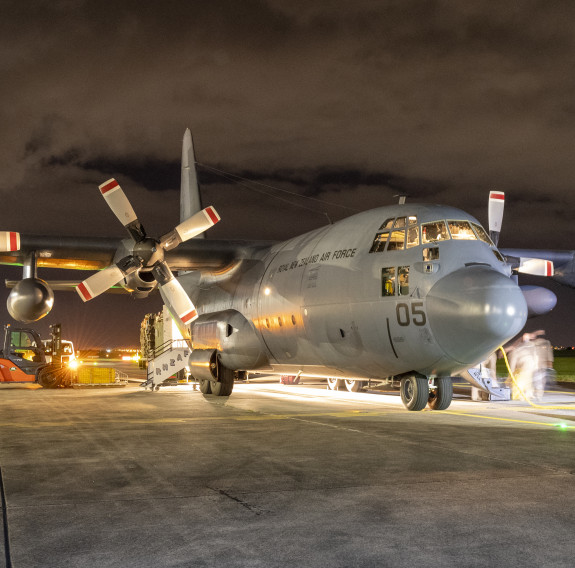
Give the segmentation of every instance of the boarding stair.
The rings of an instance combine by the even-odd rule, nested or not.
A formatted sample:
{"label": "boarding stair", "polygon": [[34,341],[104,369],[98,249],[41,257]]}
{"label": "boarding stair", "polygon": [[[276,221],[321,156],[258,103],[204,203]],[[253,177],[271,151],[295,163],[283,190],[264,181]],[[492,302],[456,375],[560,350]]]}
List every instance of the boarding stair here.
{"label": "boarding stair", "polygon": [[511,389],[507,386],[501,386],[491,374],[488,368],[482,364],[467,370],[460,375],[465,379],[472,384],[472,400],[477,401],[509,401],[511,398]]}
{"label": "boarding stair", "polygon": [[157,391],[162,384],[167,384],[168,379],[183,369],[188,366],[188,362],[191,351],[185,340],[169,340],[155,348],[153,353],[147,360],[147,380],[141,385],[146,389],[155,390]]}

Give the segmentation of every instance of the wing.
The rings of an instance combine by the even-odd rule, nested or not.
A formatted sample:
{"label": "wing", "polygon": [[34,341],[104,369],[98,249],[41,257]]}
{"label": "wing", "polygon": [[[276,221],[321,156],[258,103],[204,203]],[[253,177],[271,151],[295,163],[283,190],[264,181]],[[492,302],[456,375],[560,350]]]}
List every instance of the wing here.
{"label": "wing", "polygon": [[554,272],[552,279],[563,285],[570,287],[575,288],[575,251],[571,251],[565,250],[561,251],[553,250],[527,249],[499,249],[507,258],[516,258],[514,259],[529,258],[544,259],[552,262],[554,267]]}
{"label": "wing", "polygon": [[[110,238],[41,236],[20,234],[20,251],[0,253],[0,265],[22,266],[25,259],[35,251],[37,267],[83,270],[101,270],[111,265],[114,261],[130,243],[130,239]],[[198,270],[203,271],[224,270],[235,262],[253,257],[255,251],[272,246],[270,241],[255,241],[193,239],[182,244],[177,248],[166,252],[166,262],[173,271],[183,271]]]}

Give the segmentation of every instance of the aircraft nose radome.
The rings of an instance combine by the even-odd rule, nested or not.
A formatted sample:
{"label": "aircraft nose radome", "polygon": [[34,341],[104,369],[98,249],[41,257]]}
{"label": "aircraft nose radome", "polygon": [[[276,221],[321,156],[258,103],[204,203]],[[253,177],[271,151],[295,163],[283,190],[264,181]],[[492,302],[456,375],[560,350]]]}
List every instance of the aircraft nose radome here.
{"label": "aircraft nose radome", "polygon": [[527,319],[527,305],[520,288],[509,278],[489,268],[480,266],[473,266],[460,269],[444,277],[433,286],[427,296],[427,309],[430,325],[435,339],[447,355],[463,365],[471,365],[476,363],[521,331]]}

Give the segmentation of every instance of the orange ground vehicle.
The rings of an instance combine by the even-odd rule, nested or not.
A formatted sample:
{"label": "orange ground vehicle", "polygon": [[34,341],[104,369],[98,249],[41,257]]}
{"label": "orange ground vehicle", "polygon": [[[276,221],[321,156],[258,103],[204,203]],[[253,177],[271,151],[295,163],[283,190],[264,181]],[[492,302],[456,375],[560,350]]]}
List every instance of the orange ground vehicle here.
{"label": "orange ground vehicle", "polygon": [[6,324],[3,345],[0,354],[0,384],[13,383],[37,383],[46,388],[55,388],[61,386],[68,386],[71,382],[72,376],[69,370],[60,363],[47,363],[41,339],[33,329],[14,328]]}

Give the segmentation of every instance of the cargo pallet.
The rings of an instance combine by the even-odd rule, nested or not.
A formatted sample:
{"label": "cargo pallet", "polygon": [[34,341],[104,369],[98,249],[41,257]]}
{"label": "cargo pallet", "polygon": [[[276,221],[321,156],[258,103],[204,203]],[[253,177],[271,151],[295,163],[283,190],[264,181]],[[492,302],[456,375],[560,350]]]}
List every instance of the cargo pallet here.
{"label": "cargo pallet", "polygon": [[82,366],[78,370],[75,381],[71,384],[73,388],[97,387],[125,387],[128,383],[128,375],[110,367]]}

